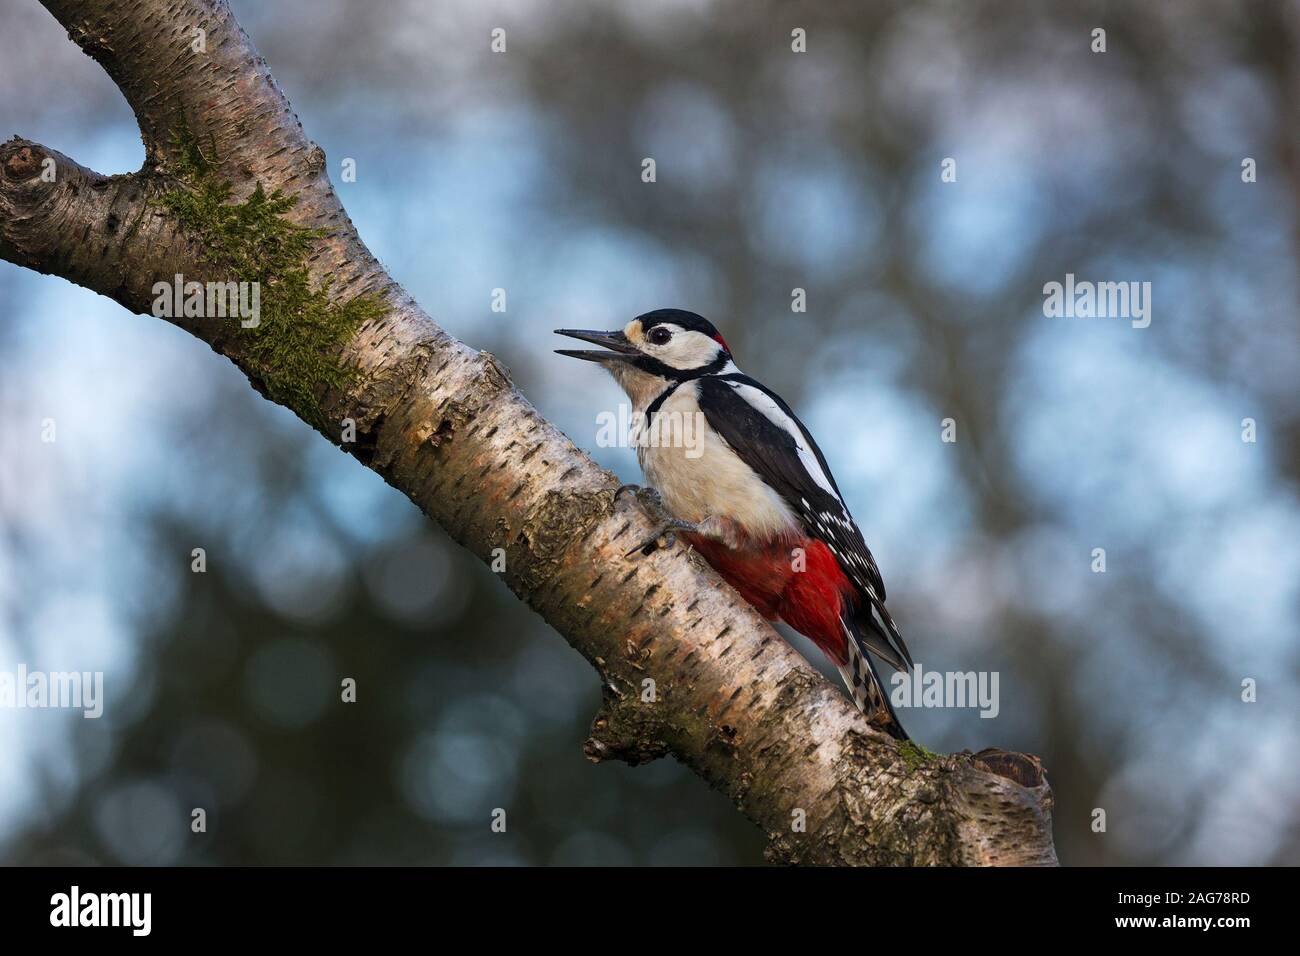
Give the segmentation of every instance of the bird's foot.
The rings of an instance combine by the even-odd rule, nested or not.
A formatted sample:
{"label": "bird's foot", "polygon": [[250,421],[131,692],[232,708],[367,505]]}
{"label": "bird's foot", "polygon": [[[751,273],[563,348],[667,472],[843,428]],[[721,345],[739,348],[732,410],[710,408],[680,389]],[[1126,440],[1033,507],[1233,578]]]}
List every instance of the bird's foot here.
{"label": "bird's foot", "polygon": [[643,509],[655,516],[663,516],[667,515],[660,493],[653,487],[645,487],[634,484],[624,484],[617,489],[614,495],[615,502],[626,492],[632,492]]}
{"label": "bird's foot", "polygon": [[675,542],[677,532],[699,530],[697,525],[679,519],[669,513],[664,505],[661,494],[654,488],[628,484],[620,487],[615,493],[615,501],[625,492],[631,491],[644,511],[656,525],[657,530],[628,551],[624,557],[629,557],[638,552],[646,556],[661,548],[671,548]]}
{"label": "bird's foot", "polygon": [[675,518],[669,518],[653,533],[629,550],[623,557],[630,557],[639,551],[643,556],[648,556],[661,548],[669,549],[675,544],[677,532],[698,532],[698,525]]}

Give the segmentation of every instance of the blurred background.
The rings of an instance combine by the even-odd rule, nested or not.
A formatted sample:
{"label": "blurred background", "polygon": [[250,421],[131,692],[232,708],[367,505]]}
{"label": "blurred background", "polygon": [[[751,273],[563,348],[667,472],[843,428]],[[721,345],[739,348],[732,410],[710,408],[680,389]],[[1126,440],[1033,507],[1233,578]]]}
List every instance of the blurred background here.
{"label": "blurred background", "polygon": [[[1300,5],[1289,3],[774,2],[506,0],[230,0],[308,130],[365,241],[440,324],[467,342],[498,354],[539,409],[628,482],[639,476],[631,451],[595,447],[598,414],[621,400],[612,380],[553,355],[553,327],[615,327],[648,308],[682,306],[714,319],[745,369],[786,396],[818,437],[884,572],[894,614],[924,669],[1000,673],[1000,714],[936,708],[902,713],[911,735],[937,751],[998,746],[1041,754],[1056,794],[1056,847],[1064,864],[1299,864],[1300,383]],[[99,721],[73,711],[0,709],[0,861],[11,863],[753,864],[761,861],[763,835],[692,774],[668,759],[642,768],[587,764],[580,748],[600,696],[594,672],[566,643],[393,489],[249,387],[233,366],[178,330],[64,282],[0,263],[0,670],[103,670],[107,703]],[[130,110],[111,82],[34,0],[0,0],[0,134],[23,134],[106,174],[136,170],[144,155]],[[1152,323],[1044,317],[1042,285],[1065,278],[1152,283]],[[342,678],[358,680],[358,703],[339,703]],[[191,808],[207,808],[208,832],[190,833]],[[493,809],[507,809],[507,833],[489,831]],[[207,573],[190,572],[193,548],[206,549]],[[957,422],[957,442],[940,441],[942,419]],[[806,289],[807,312],[791,311],[792,289]],[[489,52],[490,30],[500,27],[507,52]],[[641,182],[643,158],[656,160],[656,183]],[[807,52],[791,51],[792,29],[806,30]],[[1242,159],[1254,159],[1258,181],[1242,182]]]}

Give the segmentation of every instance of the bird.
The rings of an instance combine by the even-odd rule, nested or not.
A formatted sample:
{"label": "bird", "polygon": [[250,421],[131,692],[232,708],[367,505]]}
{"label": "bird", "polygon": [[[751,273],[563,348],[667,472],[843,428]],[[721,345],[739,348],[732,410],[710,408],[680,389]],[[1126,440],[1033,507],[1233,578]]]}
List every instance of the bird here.
{"label": "bird", "polygon": [[632,441],[648,487],[625,485],[659,522],[655,532],[626,554],[649,554],[682,536],[739,594],[769,620],[781,620],[813,642],[838,669],[855,704],[872,726],[903,742],[908,739],[883,687],[873,656],[899,671],[911,671],[913,660],[885,603],[887,595],[881,573],[813,436],[779,395],[739,369],[725,340],[712,323],[695,312],[661,308],[637,316],[617,331],[557,329],[555,333],[602,347],[597,350],[556,349],[557,354],[596,363],[610,373],[632,403]]}

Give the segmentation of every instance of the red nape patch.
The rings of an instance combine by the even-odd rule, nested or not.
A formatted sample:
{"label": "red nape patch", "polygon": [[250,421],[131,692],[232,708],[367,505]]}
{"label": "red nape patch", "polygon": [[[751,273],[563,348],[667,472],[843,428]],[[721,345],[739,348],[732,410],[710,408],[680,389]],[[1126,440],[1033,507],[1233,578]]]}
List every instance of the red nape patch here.
{"label": "red nape patch", "polygon": [[714,334],[713,339],[721,345],[724,350],[730,354],[730,350],[722,336],[719,334]]}

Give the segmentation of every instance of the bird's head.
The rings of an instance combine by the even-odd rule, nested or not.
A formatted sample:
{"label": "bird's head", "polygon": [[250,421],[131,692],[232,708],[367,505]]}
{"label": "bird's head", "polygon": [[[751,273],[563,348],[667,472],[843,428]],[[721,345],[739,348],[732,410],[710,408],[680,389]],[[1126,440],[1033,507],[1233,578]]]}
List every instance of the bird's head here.
{"label": "bird's head", "polygon": [[567,329],[555,330],[559,334],[602,346],[602,350],[555,350],[559,354],[599,363],[611,372],[629,394],[636,398],[640,392],[654,389],[658,381],[667,384],[733,369],[730,352],[722,336],[709,321],[694,313],[675,309],[664,309],[646,313],[635,318],[622,329],[610,332]]}

